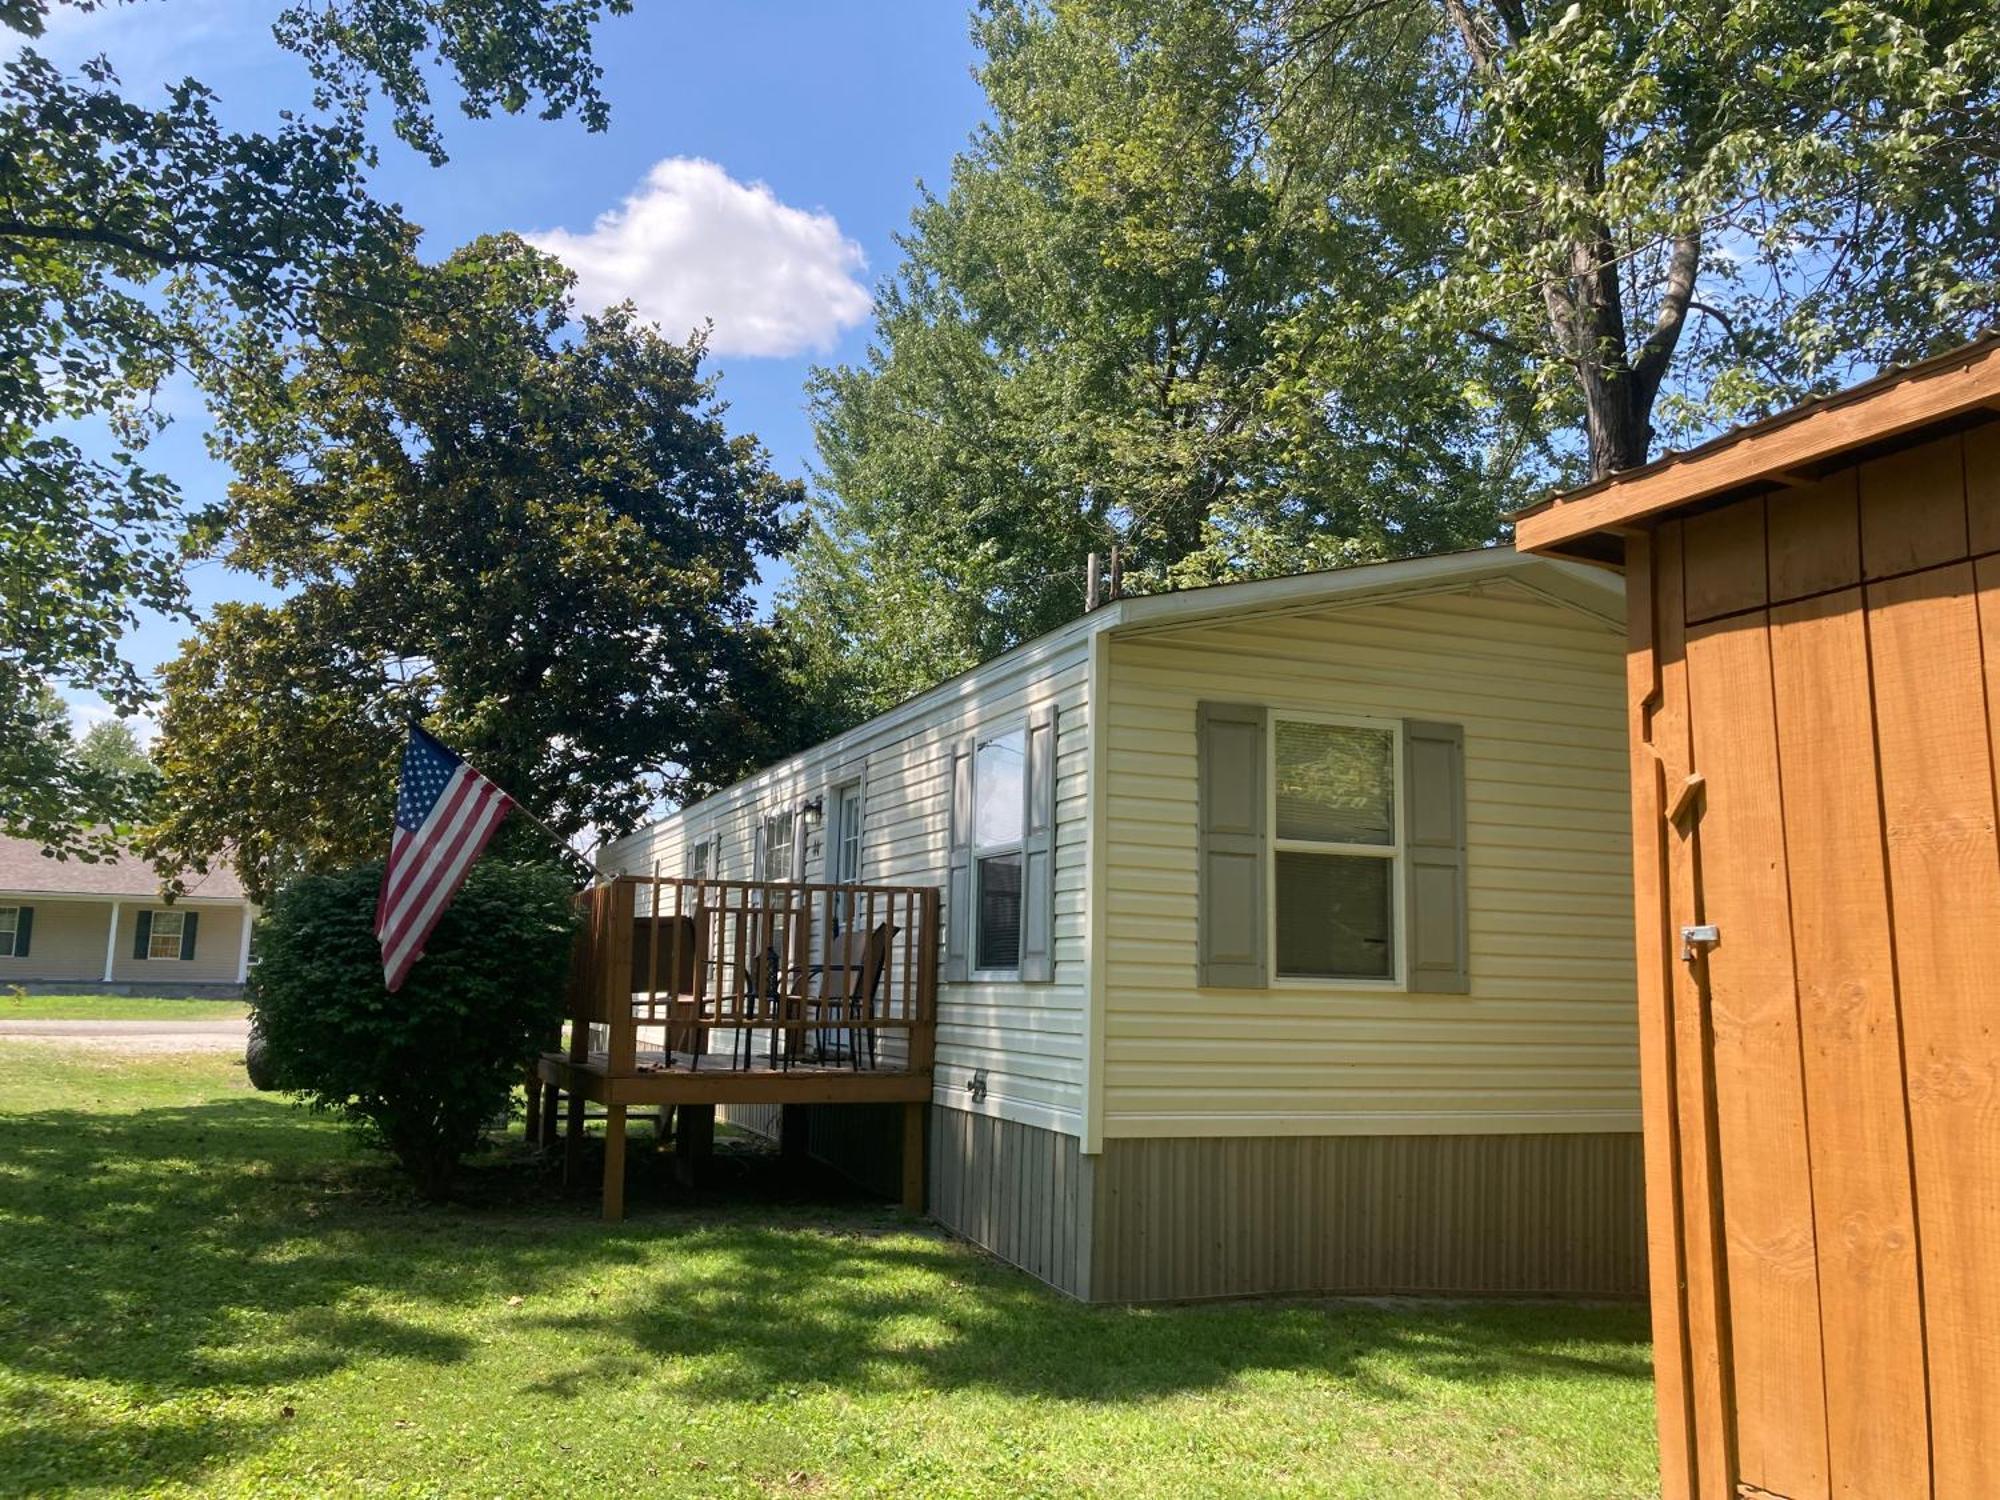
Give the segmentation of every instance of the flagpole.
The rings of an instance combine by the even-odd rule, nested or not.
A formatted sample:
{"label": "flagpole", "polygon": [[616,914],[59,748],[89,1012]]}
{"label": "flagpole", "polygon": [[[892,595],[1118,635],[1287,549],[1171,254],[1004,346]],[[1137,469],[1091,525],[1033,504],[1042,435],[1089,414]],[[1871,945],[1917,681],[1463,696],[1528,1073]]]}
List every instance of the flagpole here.
{"label": "flagpole", "polygon": [[[535,814],[517,797],[505,788],[498,788],[508,799],[511,811],[517,811],[547,835],[562,852],[582,866],[595,878],[602,880],[610,878],[593,857],[581,854],[556,830]],[[420,715],[412,714],[409,721],[413,727],[435,741],[436,737],[424,726]]]}

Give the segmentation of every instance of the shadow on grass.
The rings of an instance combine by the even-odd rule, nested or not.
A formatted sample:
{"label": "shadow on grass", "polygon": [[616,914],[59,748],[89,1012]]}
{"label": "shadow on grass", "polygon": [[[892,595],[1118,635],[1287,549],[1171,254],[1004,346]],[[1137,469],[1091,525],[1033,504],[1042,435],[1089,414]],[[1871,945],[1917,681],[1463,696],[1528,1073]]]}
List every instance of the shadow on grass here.
{"label": "shadow on grass", "polygon": [[[0,1120],[0,1365],[20,1395],[0,1426],[0,1492],[57,1493],[86,1487],[196,1481],[211,1467],[271,1440],[297,1388],[348,1366],[386,1359],[452,1370],[479,1353],[476,1337],[413,1322],[407,1314],[525,1297],[519,1335],[596,1352],[552,1367],[526,1389],[554,1401],[639,1378],[705,1401],[754,1402],[807,1386],[919,1394],[969,1389],[1081,1402],[1141,1402],[1221,1385],[1253,1371],[1294,1372],[1387,1400],[1422,1400],[1431,1382],[1647,1381],[1643,1312],[1623,1306],[1256,1303],[1144,1309],[1082,1308],[989,1258],[835,1186],[798,1184],[771,1156],[736,1145],[718,1158],[717,1184],[697,1196],[675,1193],[663,1157],[635,1150],[634,1219],[610,1231],[593,1221],[594,1204],[562,1200],[542,1163],[514,1151],[472,1173],[466,1203],[442,1210],[418,1205],[395,1177],[328,1126],[285,1103],[253,1097],[111,1115],[52,1111]],[[533,1312],[538,1292],[573,1308],[575,1282],[603,1271],[619,1291],[578,1311]],[[225,1419],[208,1410],[216,1396],[268,1397],[268,1418]],[[109,1394],[79,1400],[67,1381]]]}

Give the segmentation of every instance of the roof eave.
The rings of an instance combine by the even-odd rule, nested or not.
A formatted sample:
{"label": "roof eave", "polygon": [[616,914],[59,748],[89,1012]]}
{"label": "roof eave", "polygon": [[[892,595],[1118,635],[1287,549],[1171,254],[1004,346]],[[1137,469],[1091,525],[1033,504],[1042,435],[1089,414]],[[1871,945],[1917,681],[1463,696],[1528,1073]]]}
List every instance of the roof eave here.
{"label": "roof eave", "polygon": [[1858,449],[1910,435],[1981,409],[2000,407],[2000,338],[1990,335],[1943,355],[1725,434],[1712,442],[1551,499],[1516,516],[1515,543],[1522,551],[1543,552],[1598,534],[1620,535],[1638,530],[1668,511],[1762,481],[1797,473]]}

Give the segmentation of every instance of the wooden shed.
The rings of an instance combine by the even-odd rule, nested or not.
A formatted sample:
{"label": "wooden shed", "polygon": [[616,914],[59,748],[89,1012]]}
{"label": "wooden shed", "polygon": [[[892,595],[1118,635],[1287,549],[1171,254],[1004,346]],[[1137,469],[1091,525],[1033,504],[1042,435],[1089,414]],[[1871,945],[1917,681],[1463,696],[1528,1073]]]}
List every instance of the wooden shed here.
{"label": "wooden shed", "polygon": [[1990,338],[1541,506],[1518,520],[1518,547],[1621,565],[1627,576],[1641,1062],[1663,1486],[1666,1497],[2000,1496],[2000,842],[1996,842],[1996,729],[2000,727],[2000,343]]}

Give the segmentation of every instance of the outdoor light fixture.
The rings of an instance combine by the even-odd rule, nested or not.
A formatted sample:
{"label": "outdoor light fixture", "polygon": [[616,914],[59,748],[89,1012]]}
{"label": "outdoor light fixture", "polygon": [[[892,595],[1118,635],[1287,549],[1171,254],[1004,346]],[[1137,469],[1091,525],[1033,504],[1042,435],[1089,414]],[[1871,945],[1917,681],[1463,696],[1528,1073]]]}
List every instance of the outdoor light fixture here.
{"label": "outdoor light fixture", "polygon": [[818,822],[823,820],[824,810],[824,796],[820,795],[803,804],[801,810],[810,821]]}

